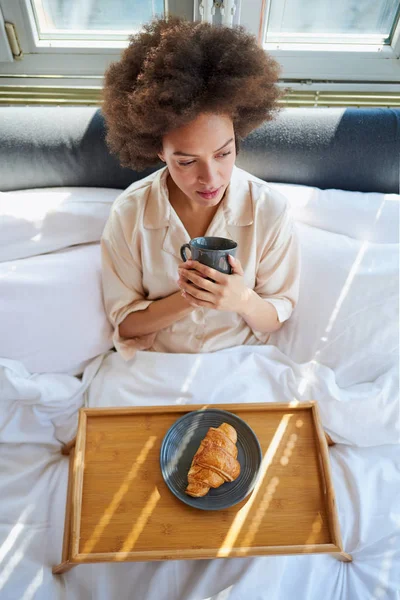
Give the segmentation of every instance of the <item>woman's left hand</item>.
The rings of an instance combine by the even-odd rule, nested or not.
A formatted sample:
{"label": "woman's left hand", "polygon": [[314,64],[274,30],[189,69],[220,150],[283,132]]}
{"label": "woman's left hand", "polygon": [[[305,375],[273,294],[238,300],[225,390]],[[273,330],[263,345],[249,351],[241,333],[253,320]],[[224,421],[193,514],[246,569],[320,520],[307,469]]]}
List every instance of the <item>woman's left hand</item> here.
{"label": "woman's left hand", "polygon": [[178,285],[182,290],[182,294],[192,306],[199,307],[213,308],[217,310],[235,312],[240,314],[244,312],[250,294],[250,290],[246,285],[243,277],[244,273],[240,262],[229,254],[228,259],[232,269],[232,274],[228,275],[204,265],[196,261],[188,261],[179,265],[179,278]]}

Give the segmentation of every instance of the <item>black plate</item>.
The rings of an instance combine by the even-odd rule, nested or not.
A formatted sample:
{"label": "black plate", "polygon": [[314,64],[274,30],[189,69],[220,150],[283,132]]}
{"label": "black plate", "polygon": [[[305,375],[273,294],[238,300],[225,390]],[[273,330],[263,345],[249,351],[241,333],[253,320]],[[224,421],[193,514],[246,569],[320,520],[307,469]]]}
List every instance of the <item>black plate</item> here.
{"label": "black plate", "polygon": [[[165,436],[161,446],[160,457],[161,470],[166,484],[175,496],[188,505],[204,510],[219,510],[228,508],[242,501],[252,490],[256,482],[257,475],[262,459],[262,453],[260,445],[254,432],[245,421],[228,411],[217,409],[208,409],[190,412],[184,415],[172,425]],[[238,478],[232,482],[227,482],[215,489],[211,488],[206,496],[199,498],[191,497],[184,492],[187,486],[187,475],[194,455],[210,427],[219,427],[224,421],[236,428],[237,434],[238,460],[241,467],[241,472]]]}

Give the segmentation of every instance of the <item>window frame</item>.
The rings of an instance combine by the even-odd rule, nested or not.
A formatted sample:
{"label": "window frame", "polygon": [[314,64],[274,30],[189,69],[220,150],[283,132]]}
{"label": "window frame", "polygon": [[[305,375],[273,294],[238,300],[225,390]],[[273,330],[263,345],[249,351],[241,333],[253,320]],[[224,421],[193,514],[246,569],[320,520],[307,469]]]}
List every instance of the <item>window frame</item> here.
{"label": "window frame", "polygon": [[[81,40],[78,46],[76,41],[66,40],[40,40],[37,33],[35,17],[29,0],[0,0],[0,12],[6,21],[14,24],[23,54],[22,60],[15,60],[11,62],[0,62],[0,85],[15,85],[16,81],[23,81],[24,86],[33,85],[52,85],[56,87],[75,86],[92,86],[101,87],[104,73],[109,64],[118,59],[122,51],[127,45],[127,40]],[[187,13],[189,5],[192,15],[193,9],[192,0],[165,0],[165,5]],[[86,57],[82,62],[82,55]]]}
{"label": "window frame", "polygon": [[400,86],[400,19],[398,19],[393,36],[391,45],[379,44],[375,46],[368,44],[320,44],[316,43],[264,42],[266,24],[272,0],[246,0],[246,12],[242,7],[241,23],[256,36],[260,44],[269,53],[282,64],[282,76],[285,81],[307,81],[332,83],[349,82],[377,82]]}
{"label": "window frame", "polygon": [[[346,89],[370,90],[380,86],[387,91],[400,92],[400,23],[399,19],[390,46],[384,45],[327,44],[263,43],[262,47],[282,64],[281,85],[290,87],[295,90],[308,89]],[[0,63],[0,85],[15,85],[16,80],[23,78],[25,85],[34,84],[61,86],[92,86],[101,87],[105,69],[119,57],[128,42],[116,39],[105,42],[98,40],[81,40],[79,46],[72,40],[39,40],[30,0],[0,0],[0,6],[5,20],[14,23],[24,56],[22,60]],[[239,6],[240,24],[261,39],[271,0],[242,0]],[[198,0],[165,0],[170,13],[183,14],[189,19],[198,14]]]}
{"label": "window frame", "polygon": [[5,22],[2,14],[0,9],[0,63],[13,63],[13,57],[10,46],[8,42],[5,26]]}

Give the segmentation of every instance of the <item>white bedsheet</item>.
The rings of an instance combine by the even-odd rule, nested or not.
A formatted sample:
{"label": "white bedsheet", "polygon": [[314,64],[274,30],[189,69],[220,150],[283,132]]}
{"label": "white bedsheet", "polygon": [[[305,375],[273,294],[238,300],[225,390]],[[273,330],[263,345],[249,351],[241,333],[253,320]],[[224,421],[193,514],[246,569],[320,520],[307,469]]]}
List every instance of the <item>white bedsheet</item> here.
{"label": "white bedsheet", "polygon": [[[210,598],[221,600],[320,600],[398,600],[400,596],[400,474],[398,415],[398,385],[396,372],[390,369],[375,380],[342,388],[338,386],[333,371],[315,363],[296,364],[274,347],[244,347],[209,355],[166,355],[141,352],[127,364],[114,352],[94,360],[86,370],[82,381],[67,375],[31,375],[17,362],[0,361],[0,386],[2,402],[0,427],[2,444],[0,455],[2,476],[0,480],[0,598],[8,600],[114,600],[203,600]],[[51,566],[60,560],[67,476],[67,459],[59,454],[61,441],[67,441],[74,432],[78,407],[85,401],[91,406],[128,405],[175,403],[304,400],[310,398],[318,399],[325,427],[339,443],[330,452],[344,548],[355,556],[352,564],[341,563],[329,556],[267,557],[150,563],[108,564],[79,566],[63,576],[51,576]]]}

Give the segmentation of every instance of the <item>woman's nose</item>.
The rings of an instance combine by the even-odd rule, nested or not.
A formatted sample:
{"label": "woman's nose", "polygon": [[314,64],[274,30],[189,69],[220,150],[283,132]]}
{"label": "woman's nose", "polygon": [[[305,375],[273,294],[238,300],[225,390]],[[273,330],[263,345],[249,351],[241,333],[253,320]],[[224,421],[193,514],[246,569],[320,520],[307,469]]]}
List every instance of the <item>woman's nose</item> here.
{"label": "woman's nose", "polygon": [[208,185],[213,182],[214,178],[214,174],[213,170],[209,167],[204,167],[200,172],[198,177],[199,183],[203,184],[204,185]]}

